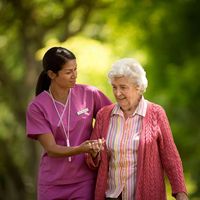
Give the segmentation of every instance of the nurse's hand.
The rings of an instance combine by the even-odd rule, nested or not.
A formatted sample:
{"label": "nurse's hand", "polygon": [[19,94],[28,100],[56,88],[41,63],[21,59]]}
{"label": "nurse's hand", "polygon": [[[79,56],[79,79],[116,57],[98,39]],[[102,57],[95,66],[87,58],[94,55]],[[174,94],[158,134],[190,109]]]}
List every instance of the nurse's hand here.
{"label": "nurse's hand", "polygon": [[94,157],[96,157],[99,152],[104,149],[104,146],[103,146],[105,142],[105,140],[103,139],[99,139],[97,140],[88,140],[82,143],[79,147],[79,148],[81,152],[79,153],[89,153]]}
{"label": "nurse's hand", "polygon": [[92,151],[91,149],[90,153],[94,159],[98,154],[98,153],[104,149],[104,145],[105,141],[103,137],[102,139],[94,140],[96,141],[91,141]]}
{"label": "nurse's hand", "polygon": [[81,144],[78,146],[80,153],[90,153],[90,152],[92,149],[91,141],[89,140],[84,141],[82,144]]}

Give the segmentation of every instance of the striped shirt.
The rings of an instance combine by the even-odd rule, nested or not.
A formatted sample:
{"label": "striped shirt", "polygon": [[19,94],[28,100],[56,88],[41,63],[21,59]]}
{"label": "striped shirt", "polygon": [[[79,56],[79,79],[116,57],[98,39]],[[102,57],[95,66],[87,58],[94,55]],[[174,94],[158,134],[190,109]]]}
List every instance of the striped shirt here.
{"label": "striped shirt", "polygon": [[142,97],[133,115],[125,119],[123,113],[118,104],[116,104],[111,114],[111,118],[108,131],[108,135],[106,141],[108,152],[110,157],[109,164],[108,181],[108,185],[106,193],[106,197],[117,198],[122,192],[122,200],[134,200],[135,185],[136,181],[137,157],[137,150],[138,150],[140,134],[142,126],[142,120],[146,113],[147,105],[147,101]]}

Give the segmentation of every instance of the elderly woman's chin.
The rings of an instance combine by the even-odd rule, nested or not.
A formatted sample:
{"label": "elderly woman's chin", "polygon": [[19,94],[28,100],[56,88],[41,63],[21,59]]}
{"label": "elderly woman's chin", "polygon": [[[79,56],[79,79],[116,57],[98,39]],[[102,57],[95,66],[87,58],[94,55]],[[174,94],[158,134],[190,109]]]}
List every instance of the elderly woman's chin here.
{"label": "elderly woman's chin", "polygon": [[120,104],[119,102],[119,105],[121,109],[123,112],[126,111],[130,110],[130,105],[124,104]]}
{"label": "elderly woman's chin", "polygon": [[127,103],[123,100],[117,100],[117,102],[121,108],[128,106],[127,105]]}

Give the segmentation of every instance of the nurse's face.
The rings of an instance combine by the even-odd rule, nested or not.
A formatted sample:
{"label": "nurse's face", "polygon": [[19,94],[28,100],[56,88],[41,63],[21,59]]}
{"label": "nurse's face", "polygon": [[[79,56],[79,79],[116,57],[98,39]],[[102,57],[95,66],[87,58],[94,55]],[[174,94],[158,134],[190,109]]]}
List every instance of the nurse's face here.
{"label": "nurse's face", "polygon": [[55,84],[60,87],[64,89],[69,88],[75,87],[74,86],[76,82],[77,74],[77,64],[75,58],[74,60],[70,60],[66,63],[64,64],[62,68],[52,80],[51,84]]}

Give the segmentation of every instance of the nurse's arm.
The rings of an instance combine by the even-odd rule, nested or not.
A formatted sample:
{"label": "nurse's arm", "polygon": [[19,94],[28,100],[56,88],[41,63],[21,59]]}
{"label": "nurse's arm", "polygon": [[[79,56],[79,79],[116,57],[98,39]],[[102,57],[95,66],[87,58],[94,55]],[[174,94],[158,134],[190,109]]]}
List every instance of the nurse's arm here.
{"label": "nurse's arm", "polygon": [[54,137],[51,133],[47,133],[45,134],[41,134],[38,136],[38,140],[45,150],[47,152],[48,156],[53,157],[62,157],[75,155],[83,153],[90,153],[92,149],[91,144],[90,145],[91,141],[88,140],[84,142],[78,146],[71,146],[69,147],[56,144]]}

